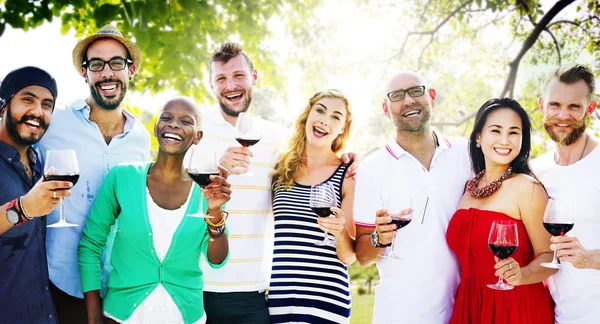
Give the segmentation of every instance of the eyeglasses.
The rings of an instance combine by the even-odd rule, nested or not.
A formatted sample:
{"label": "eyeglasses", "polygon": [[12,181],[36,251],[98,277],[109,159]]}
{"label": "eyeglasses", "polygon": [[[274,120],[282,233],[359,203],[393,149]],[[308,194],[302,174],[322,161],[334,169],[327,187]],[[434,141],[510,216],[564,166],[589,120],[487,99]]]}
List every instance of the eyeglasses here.
{"label": "eyeglasses", "polygon": [[418,86],[414,86],[407,89],[400,89],[392,91],[387,94],[388,98],[393,102],[401,101],[405,98],[405,94],[408,93],[410,97],[415,98],[424,95],[426,87],[424,85],[420,85]]}
{"label": "eyeglasses", "polygon": [[127,64],[131,64],[133,63],[130,59],[118,58],[113,58],[112,60],[106,61],[99,59],[93,59],[83,62],[83,65],[88,67],[89,70],[95,72],[99,72],[103,70],[106,64],[108,64],[112,71],[120,71],[126,68]]}

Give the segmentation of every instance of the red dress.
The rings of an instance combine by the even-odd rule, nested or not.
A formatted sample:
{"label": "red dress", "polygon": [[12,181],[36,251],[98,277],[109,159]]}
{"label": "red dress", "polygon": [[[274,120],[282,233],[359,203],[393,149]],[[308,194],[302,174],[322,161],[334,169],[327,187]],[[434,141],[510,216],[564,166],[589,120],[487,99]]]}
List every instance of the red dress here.
{"label": "red dress", "polygon": [[447,228],[447,241],[448,245],[458,258],[461,269],[461,282],[457,291],[453,313],[450,322],[459,324],[470,323],[503,324],[527,323],[536,324],[553,323],[554,319],[552,299],[546,287],[541,283],[520,286],[508,291],[490,289],[485,285],[496,283],[498,279],[494,268],[495,262],[493,253],[488,248],[488,238],[491,225],[494,220],[514,220],[517,224],[519,241],[519,245],[516,251],[511,257],[515,259],[521,267],[528,265],[534,258],[534,252],[523,223],[499,212],[471,208],[457,210]]}

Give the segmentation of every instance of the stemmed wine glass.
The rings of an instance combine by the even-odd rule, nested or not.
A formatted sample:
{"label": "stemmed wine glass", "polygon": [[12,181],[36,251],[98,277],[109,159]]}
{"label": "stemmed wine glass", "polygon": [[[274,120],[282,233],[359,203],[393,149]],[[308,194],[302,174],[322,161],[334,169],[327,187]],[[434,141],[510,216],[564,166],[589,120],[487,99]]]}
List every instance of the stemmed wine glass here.
{"label": "stemmed wine glass", "polygon": [[[333,207],[338,207],[337,197],[335,191],[333,184],[329,182],[323,183],[311,186],[309,206],[319,217],[328,217],[332,215],[330,208]],[[323,241],[319,241],[315,243],[315,245],[322,246],[336,246],[336,239],[330,240],[327,232],[325,232],[325,236]]]}
{"label": "stemmed wine glass", "polygon": [[[76,155],[75,150],[47,150],[46,159],[44,169],[44,181],[68,181],[75,185],[78,181],[80,172]],[[65,218],[63,197],[60,197],[60,207],[59,211],[60,217],[59,221],[53,224],[47,225],[47,227],[75,227],[79,225],[66,222]]]}
{"label": "stemmed wine glass", "polygon": [[[493,253],[501,259],[505,259],[515,253],[519,244],[517,226],[516,222],[505,220],[497,220],[492,223],[488,240],[488,246]],[[515,287],[504,283],[502,276],[499,276],[497,284],[488,284],[487,287],[498,290],[510,290]]]}
{"label": "stemmed wine glass", "polygon": [[[260,141],[261,137],[261,132],[259,123],[259,119],[246,112],[243,112],[238,115],[237,121],[235,127],[234,136],[238,143],[245,147],[250,147],[256,144]],[[254,172],[249,171],[241,175],[248,176],[253,176]]]}
{"label": "stemmed wine glass", "polygon": [[[543,219],[543,224],[545,229],[553,236],[560,236],[564,235],[574,227],[574,221],[573,217],[574,213],[572,201],[562,201],[558,202],[551,198],[548,200]],[[551,263],[545,262],[540,265],[549,268],[560,269],[563,267],[557,257],[557,251],[554,251],[553,261]]]}
{"label": "stemmed wine glass", "polygon": [[[412,208],[412,197],[408,196],[401,196],[395,197],[390,201],[390,196],[384,201],[382,196],[382,201],[383,207],[387,208],[387,216],[393,217],[390,224],[394,224],[397,226],[396,231],[397,231],[406,226],[411,222],[412,218],[413,209]],[[398,256],[394,253],[395,234],[391,244],[390,252],[378,255],[382,257],[387,257],[401,260],[402,258]]]}
{"label": "stemmed wine glass", "polygon": [[204,213],[204,200],[202,197],[203,189],[212,182],[210,176],[219,174],[218,166],[219,164],[216,150],[212,148],[201,148],[197,145],[192,147],[187,169],[188,174],[192,180],[196,182],[201,187],[200,208],[200,212],[193,214],[188,214],[185,216],[204,218],[212,218],[212,216],[206,215]]}

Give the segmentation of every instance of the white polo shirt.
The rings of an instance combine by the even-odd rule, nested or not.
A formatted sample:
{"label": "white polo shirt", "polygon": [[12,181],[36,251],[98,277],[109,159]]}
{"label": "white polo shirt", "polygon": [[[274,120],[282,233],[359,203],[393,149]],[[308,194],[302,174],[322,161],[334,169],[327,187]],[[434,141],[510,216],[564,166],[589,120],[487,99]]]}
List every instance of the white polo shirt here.
{"label": "white polo shirt", "polygon": [[[201,261],[201,267],[204,279],[204,290],[212,292],[226,292],[259,291],[267,289],[269,283],[273,252],[274,228],[270,188],[271,180],[269,176],[280,154],[279,148],[285,133],[282,126],[269,121],[261,120],[262,138],[258,143],[250,148],[254,155],[251,159],[250,170],[256,174],[251,176],[230,175],[228,179],[232,189],[231,199],[226,206],[229,216],[227,221],[230,256],[227,262],[222,268],[216,269],[211,268],[203,255]],[[215,147],[220,157],[228,147],[241,145],[234,139],[234,127],[225,120],[219,110],[206,114],[203,123],[203,137],[198,145]]]}
{"label": "white polo shirt", "polygon": [[413,206],[413,218],[411,223],[398,231],[395,243],[395,253],[403,259],[382,258],[377,264],[380,280],[375,292],[375,303],[372,323],[409,323],[432,324],[447,323],[452,314],[456,290],[460,281],[459,266],[456,258],[446,243],[446,231],[449,221],[455,212],[464,191],[465,184],[472,176],[471,165],[468,154],[466,139],[445,137],[436,131],[439,143],[431,163],[430,170],[425,169],[419,161],[400,147],[393,138],[369,160],[364,162],[359,168],[355,192],[354,217],[357,226],[375,227],[375,211],[382,207],[381,196],[394,198],[394,196],[412,196]]}
{"label": "white polo shirt", "polygon": [[[543,155],[533,161],[532,166],[534,172],[546,188],[550,197],[559,200],[569,200],[573,202],[574,208],[574,227],[567,235],[576,236],[585,249],[600,249],[600,176],[597,169],[600,164],[600,146],[598,146],[581,160],[569,166],[559,166],[554,161],[554,150]],[[548,288],[555,303],[555,319],[557,324],[585,324],[600,323],[600,270],[590,269],[577,269],[569,263],[563,263],[564,267],[547,279]]]}

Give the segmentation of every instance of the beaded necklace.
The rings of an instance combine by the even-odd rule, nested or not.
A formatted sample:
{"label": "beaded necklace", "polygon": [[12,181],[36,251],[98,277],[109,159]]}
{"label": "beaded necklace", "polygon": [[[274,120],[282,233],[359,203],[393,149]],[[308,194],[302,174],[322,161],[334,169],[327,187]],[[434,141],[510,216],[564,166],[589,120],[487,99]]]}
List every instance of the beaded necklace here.
{"label": "beaded necklace", "polygon": [[488,196],[495,192],[501,185],[504,180],[512,173],[512,167],[509,167],[505,173],[499,178],[493,181],[488,185],[478,189],[477,186],[484,174],[486,170],[483,170],[477,174],[474,178],[468,181],[466,190],[475,198],[483,198]]}

